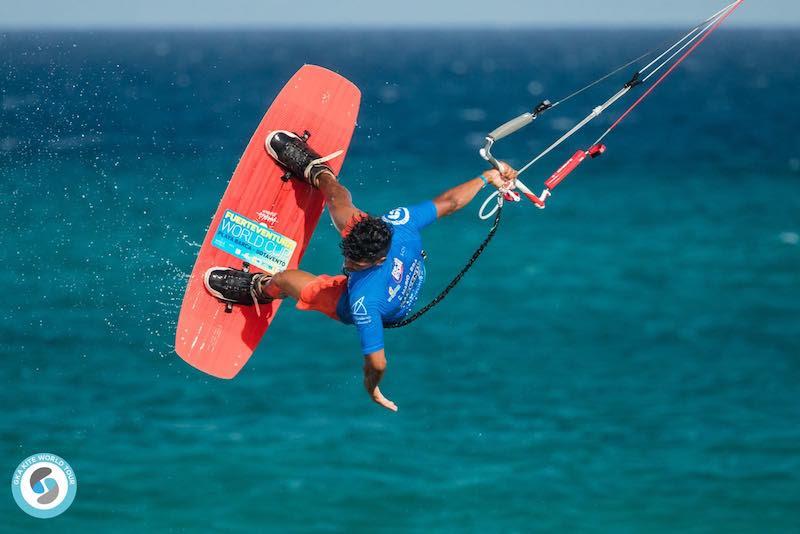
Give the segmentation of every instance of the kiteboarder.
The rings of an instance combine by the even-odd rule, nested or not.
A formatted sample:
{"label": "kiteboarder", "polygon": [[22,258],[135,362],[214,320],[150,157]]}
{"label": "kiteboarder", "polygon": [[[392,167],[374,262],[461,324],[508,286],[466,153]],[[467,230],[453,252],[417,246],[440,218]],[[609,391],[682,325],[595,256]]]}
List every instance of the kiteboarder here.
{"label": "kiteboarder", "polygon": [[355,325],[360,337],[361,351],[364,356],[364,386],[373,400],[389,410],[397,411],[396,404],[384,396],[378,387],[387,366],[383,336],[384,325],[403,320],[414,307],[425,278],[425,260],[420,231],[438,218],[452,214],[466,206],[487,183],[505,192],[513,187],[517,172],[507,164],[500,164],[501,171],[492,168],[428,201],[406,207],[398,207],[379,217],[370,215],[354,206],[350,192],[340,182],[326,162],[337,154],[321,158],[302,138],[291,132],[280,130],[269,133],[265,143],[268,153],[285,169],[321,191],[324,196],[334,225],[342,236],[340,247],[344,257],[343,274],[335,276],[312,274],[298,269],[274,273],[250,273],[228,267],[213,267],[205,273],[205,288],[220,300],[242,305],[256,305],[289,296],[297,300],[297,307],[302,310],[316,310],[342,323]]}

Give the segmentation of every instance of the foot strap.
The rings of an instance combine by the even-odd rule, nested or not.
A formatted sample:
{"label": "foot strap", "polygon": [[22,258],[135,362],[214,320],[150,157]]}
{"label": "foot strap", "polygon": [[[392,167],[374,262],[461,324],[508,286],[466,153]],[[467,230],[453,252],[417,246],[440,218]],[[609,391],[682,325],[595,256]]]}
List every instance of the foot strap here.
{"label": "foot strap", "polygon": [[[325,163],[342,155],[345,152],[342,150],[338,150],[326,156],[311,161],[304,170],[304,177],[308,180],[316,187],[318,187],[318,181],[316,178],[319,173],[323,170],[328,170],[335,175],[329,167]],[[312,175],[312,173],[314,166],[322,166],[324,167]]]}
{"label": "foot strap", "polygon": [[262,298],[273,300],[286,298],[288,295],[281,290],[277,285],[273,284],[271,275],[268,281],[258,282],[256,290]]}

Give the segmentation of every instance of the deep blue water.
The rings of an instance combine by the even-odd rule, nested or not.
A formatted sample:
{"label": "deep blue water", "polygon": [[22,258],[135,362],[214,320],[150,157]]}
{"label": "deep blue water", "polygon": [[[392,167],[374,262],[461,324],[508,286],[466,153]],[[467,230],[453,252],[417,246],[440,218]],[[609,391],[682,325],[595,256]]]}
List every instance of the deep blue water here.
{"label": "deep blue water", "polygon": [[[361,206],[375,212],[430,197],[484,169],[475,151],[484,133],[547,97],[558,98],[676,31],[545,31],[475,32],[9,33],[0,35],[0,209],[3,213],[0,281],[5,301],[0,319],[0,475],[33,452],[59,453],[76,469],[78,496],[69,512],[47,524],[26,516],[0,494],[0,530],[19,531],[45,527],[87,532],[199,531],[790,532],[800,525],[800,149],[797,104],[799,31],[721,30],[610,137],[606,155],[585,165],[557,189],[546,211],[510,205],[491,248],[448,299],[418,324],[386,335],[390,364],[383,391],[401,407],[396,415],[372,405],[360,387],[361,358],[355,333],[320,316],[284,307],[245,370],[233,381],[217,381],[191,369],[170,350],[183,289],[204,231],[250,134],[279,88],[303,62],[325,65],[352,79],[364,92],[359,124],[342,177]],[[482,238],[487,226],[475,218],[476,203],[426,234],[430,276],[423,299],[436,293]],[[498,144],[496,152],[518,165],[627,81],[628,72],[544,116],[535,126]],[[621,110],[620,105],[527,174],[528,184],[539,184],[577,148],[585,148]],[[323,221],[303,264],[314,272],[337,272],[340,264],[335,231]]]}

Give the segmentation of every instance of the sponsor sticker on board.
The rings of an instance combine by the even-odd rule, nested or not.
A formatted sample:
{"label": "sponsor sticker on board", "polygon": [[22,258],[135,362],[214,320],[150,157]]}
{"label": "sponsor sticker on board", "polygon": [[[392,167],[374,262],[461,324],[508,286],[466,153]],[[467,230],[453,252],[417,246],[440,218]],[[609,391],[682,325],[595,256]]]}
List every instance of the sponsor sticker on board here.
{"label": "sponsor sticker on board", "polygon": [[226,210],[212,240],[213,246],[267,272],[272,273],[283,271],[287,269],[297,245],[295,241],[272,230],[265,225],[238,214],[231,210]]}

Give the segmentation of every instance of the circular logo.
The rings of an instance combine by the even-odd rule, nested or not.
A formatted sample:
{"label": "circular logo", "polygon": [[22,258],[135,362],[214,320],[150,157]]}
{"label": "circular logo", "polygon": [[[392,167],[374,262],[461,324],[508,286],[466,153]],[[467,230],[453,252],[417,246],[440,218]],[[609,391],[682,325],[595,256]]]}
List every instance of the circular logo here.
{"label": "circular logo", "polygon": [[410,213],[408,209],[404,207],[400,207],[392,210],[381,218],[386,222],[395,225],[404,225],[409,221],[410,217]]}
{"label": "circular logo", "polygon": [[39,453],[31,456],[22,461],[13,473],[11,485],[14,498],[19,507],[29,515],[40,518],[50,518],[59,515],[68,509],[75,497],[77,490],[77,480],[74,472],[68,463],[58,456],[48,453]]}

